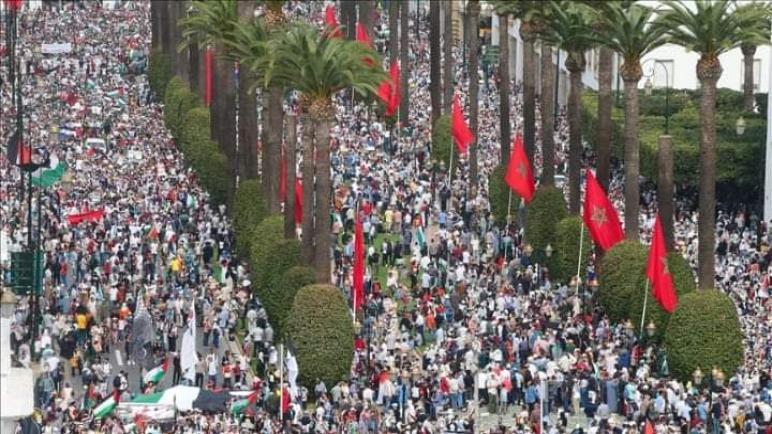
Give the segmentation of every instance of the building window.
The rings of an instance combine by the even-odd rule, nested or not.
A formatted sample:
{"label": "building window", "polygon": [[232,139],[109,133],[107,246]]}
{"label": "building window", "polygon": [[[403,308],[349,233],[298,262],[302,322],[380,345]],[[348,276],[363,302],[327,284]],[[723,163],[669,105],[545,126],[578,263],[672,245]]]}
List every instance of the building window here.
{"label": "building window", "polygon": [[[761,64],[761,59],[754,59],[753,64],[753,89],[755,93],[759,91],[760,82]],[[744,78],[745,72],[744,70],[745,66],[744,61],[741,60],[740,86],[740,89],[743,89],[744,83]]]}

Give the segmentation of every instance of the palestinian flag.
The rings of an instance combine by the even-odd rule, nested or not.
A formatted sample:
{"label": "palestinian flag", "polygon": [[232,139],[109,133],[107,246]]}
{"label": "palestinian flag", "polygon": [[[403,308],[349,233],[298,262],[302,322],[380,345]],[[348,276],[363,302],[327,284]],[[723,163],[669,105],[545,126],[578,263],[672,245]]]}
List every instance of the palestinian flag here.
{"label": "palestinian flag", "polygon": [[169,360],[170,359],[166,358],[161,366],[156,367],[147,372],[143,378],[143,382],[146,384],[152,382],[157,385],[164,376],[168,370],[169,364]]}
{"label": "palestinian flag", "polygon": [[237,415],[243,413],[245,409],[249,407],[250,405],[254,405],[257,401],[257,390],[248,395],[246,398],[235,401],[232,403],[230,408],[231,414]]}
{"label": "palestinian flag", "polygon": [[19,166],[25,166],[31,164],[31,148],[22,142],[19,137],[19,133],[17,129],[11,136],[8,141],[7,148],[7,158],[10,163]]}
{"label": "palestinian flag", "polygon": [[66,170],[66,164],[58,158],[57,154],[51,153],[47,162],[45,165],[40,167],[32,173],[32,184],[39,187],[46,188],[53,186],[56,183],[62,178]]}
{"label": "palestinian flag", "polygon": [[119,403],[120,397],[119,393],[116,390],[111,396],[104,401],[93,410],[93,415],[95,419],[101,419],[111,414]]}

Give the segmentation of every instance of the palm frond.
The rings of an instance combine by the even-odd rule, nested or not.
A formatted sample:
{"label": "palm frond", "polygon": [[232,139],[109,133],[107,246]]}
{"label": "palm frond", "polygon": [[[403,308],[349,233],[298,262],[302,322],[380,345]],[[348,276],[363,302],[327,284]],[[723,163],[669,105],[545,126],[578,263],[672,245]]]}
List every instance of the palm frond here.
{"label": "palm frond", "polygon": [[183,18],[178,24],[182,29],[182,41],[178,49],[184,49],[194,42],[203,45],[214,45],[222,42],[234,29],[239,19],[237,0],[196,0],[191,3],[190,11],[187,17]]}

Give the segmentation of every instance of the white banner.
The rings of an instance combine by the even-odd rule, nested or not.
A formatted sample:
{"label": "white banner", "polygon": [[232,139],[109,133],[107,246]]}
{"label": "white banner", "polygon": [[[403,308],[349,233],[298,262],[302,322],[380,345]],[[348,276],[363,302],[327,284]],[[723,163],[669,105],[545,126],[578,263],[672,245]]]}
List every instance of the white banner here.
{"label": "white banner", "polygon": [[72,47],[71,43],[51,43],[47,44],[43,43],[45,44],[41,44],[41,52],[44,54],[57,54],[68,53],[72,51]]}

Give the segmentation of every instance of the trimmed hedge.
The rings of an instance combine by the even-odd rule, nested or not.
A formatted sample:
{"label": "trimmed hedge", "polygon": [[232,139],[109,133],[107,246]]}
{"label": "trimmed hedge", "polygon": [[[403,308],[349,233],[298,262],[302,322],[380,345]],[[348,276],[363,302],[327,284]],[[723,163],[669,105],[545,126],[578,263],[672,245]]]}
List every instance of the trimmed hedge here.
{"label": "trimmed hedge", "polygon": [[[696,282],[695,277],[687,261],[678,252],[672,252],[668,254],[668,268],[671,274],[679,301],[686,294],[696,291]],[[645,321],[646,325],[652,320],[657,327],[656,330],[655,339],[661,340],[664,334],[671,316],[671,315],[662,309],[658,303],[652,296],[652,291],[650,285],[647,294],[647,311]],[[643,293],[638,291],[629,304],[630,308],[629,316],[633,324],[638,328],[640,324],[643,305]]]}
{"label": "trimmed hedge", "polygon": [[220,152],[214,152],[216,146],[213,142],[209,141],[210,145],[209,147],[212,151],[205,163],[199,165],[196,169],[201,184],[208,192],[212,201],[216,204],[226,204],[228,199],[228,180],[230,176],[229,165],[226,156]]}
{"label": "trimmed hedge", "polygon": [[300,288],[310,285],[316,282],[316,275],[313,268],[301,266],[294,266],[281,275],[277,283],[259,294],[260,300],[265,308],[277,336],[281,338],[285,331],[286,325],[294,299]]}
{"label": "trimmed hedge", "polygon": [[668,365],[673,376],[683,381],[689,381],[697,367],[707,373],[715,367],[722,369],[728,380],[742,364],[744,355],[743,338],[735,305],[728,296],[721,292],[712,290],[694,292],[684,295],[680,300],[677,308],[670,320],[665,335],[665,344],[668,356]]}
{"label": "trimmed hedge", "polygon": [[556,259],[553,265],[550,269],[550,275],[553,281],[560,282],[568,282],[572,277],[576,275],[577,267],[577,261],[579,256],[580,230],[584,230],[584,237],[582,245],[582,264],[586,265],[589,261],[592,255],[592,239],[584,226],[582,218],[578,216],[570,216],[560,221],[556,226],[556,241],[553,245],[553,255]]}
{"label": "trimmed hedge", "polygon": [[495,223],[501,226],[506,225],[508,207],[511,216],[515,217],[519,208],[521,197],[514,192],[512,192],[511,208],[509,200],[510,190],[504,179],[506,172],[506,167],[500,165],[496,167],[489,177],[488,187],[489,191],[489,198],[491,209]]}
{"label": "trimmed hedge", "polygon": [[300,289],[295,297],[287,324],[287,333],[296,350],[296,356],[299,367],[299,382],[310,389],[321,379],[330,388],[339,381],[348,379],[352,364],[354,331],[347,303],[339,289],[329,285],[310,285]]}
{"label": "trimmed hedge", "polygon": [[249,255],[253,229],[266,217],[268,211],[263,201],[262,188],[259,180],[253,179],[241,181],[236,191],[233,200],[233,219],[234,229],[236,236],[236,244],[238,252],[243,256]]}
{"label": "trimmed hedge", "polygon": [[526,241],[531,244],[535,252],[543,252],[545,248],[549,243],[555,246],[556,238],[556,227],[559,222],[568,216],[567,207],[564,196],[562,191],[553,186],[541,186],[536,191],[530,204],[528,205],[526,214],[525,235]]}
{"label": "trimmed hedge", "polygon": [[155,50],[150,54],[148,72],[148,82],[151,89],[154,93],[156,97],[156,101],[164,101],[166,88],[169,81],[171,80],[172,76],[171,64],[167,55],[163,54],[160,50]]}
{"label": "trimmed hedge", "polygon": [[188,84],[180,78],[176,76],[169,81],[166,89],[164,101],[164,118],[165,124],[175,138],[179,138],[183,121],[187,113],[193,109],[201,106],[197,95],[189,90]]}
{"label": "trimmed hedge", "polygon": [[259,292],[263,291],[268,283],[272,279],[270,275],[274,275],[274,280],[283,274],[284,270],[278,271],[265,268],[265,264],[269,261],[268,258],[277,253],[275,250],[280,241],[284,239],[283,228],[283,217],[280,215],[271,215],[266,217],[252,230],[251,237],[249,260],[252,272],[252,280],[254,288]]}
{"label": "trimmed hedge", "polygon": [[598,294],[599,300],[612,322],[618,323],[630,317],[631,301],[644,291],[645,281],[645,271],[648,253],[646,248],[639,242],[626,240],[615,245],[602,258],[599,268],[599,283]]}
{"label": "trimmed hedge", "polygon": [[[451,154],[453,145],[453,141],[451,131],[451,120],[448,115],[444,115],[437,118],[432,128],[432,136],[431,159],[437,164],[443,163],[446,170],[449,168]],[[458,159],[458,155],[454,155],[454,166],[457,166]]]}

